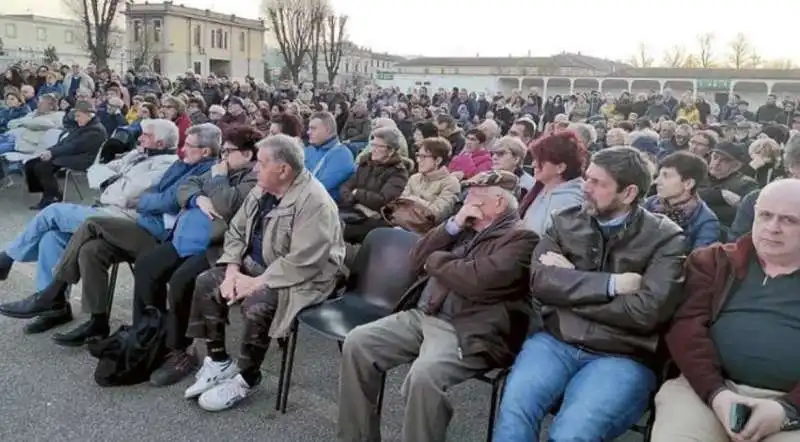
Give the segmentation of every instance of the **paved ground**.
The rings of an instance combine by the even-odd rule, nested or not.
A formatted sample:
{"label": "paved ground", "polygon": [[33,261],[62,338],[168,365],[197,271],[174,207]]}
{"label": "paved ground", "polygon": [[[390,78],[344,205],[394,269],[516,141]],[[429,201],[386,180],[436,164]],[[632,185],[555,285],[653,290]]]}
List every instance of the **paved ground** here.
{"label": "paved ground", "polygon": [[[265,381],[259,391],[236,409],[218,414],[207,413],[181,397],[187,382],[170,388],[158,389],[144,385],[132,387],[100,388],[92,380],[94,361],[84,349],[67,349],[52,344],[49,335],[26,336],[21,333],[24,322],[0,316],[0,414],[0,441],[18,442],[39,441],[75,442],[96,441],[217,441],[221,440],[290,442],[335,441],[337,406],[338,350],[334,343],[301,330],[288,414],[282,415],[273,410],[279,365],[279,352],[271,349],[264,367]],[[450,394],[456,410],[448,440],[464,442],[485,440],[490,388],[478,381],[469,381],[453,389]],[[0,190],[0,243],[6,244],[33,214],[26,208],[37,200],[24,192],[17,178],[15,187]],[[401,368],[389,373],[383,423],[384,441],[398,441],[402,415],[399,388],[406,370]],[[33,265],[16,265],[8,281],[0,285],[0,301],[19,299],[33,292]],[[113,313],[114,326],[130,319],[131,299],[131,280],[129,272],[121,269]],[[623,442],[641,441],[640,436],[628,435]],[[74,310],[79,311],[79,300],[75,299]]]}

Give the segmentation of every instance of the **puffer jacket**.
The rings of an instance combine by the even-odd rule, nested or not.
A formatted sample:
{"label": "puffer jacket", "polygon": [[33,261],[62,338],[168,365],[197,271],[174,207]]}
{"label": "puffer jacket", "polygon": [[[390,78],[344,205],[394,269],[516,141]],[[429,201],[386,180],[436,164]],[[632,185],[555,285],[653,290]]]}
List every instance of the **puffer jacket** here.
{"label": "puffer jacket", "polygon": [[403,310],[418,307],[423,290],[430,296],[421,308],[430,314],[437,314],[445,303],[449,304],[452,318],[447,320],[453,325],[459,344],[459,352],[462,356],[477,355],[484,357],[489,368],[509,366],[525,340],[533,314],[533,308],[526,282],[528,275],[529,259],[539,237],[533,232],[520,227],[517,213],[512,212],[496,220],[480,233],[467,229],[451,236],[444,224],[428,232],[415,246],[411,253],[411,261],[418,278],[401,299],[398,309]]}
{"label": "puffer jacket", "polygon": [[[685,258],[685,240],[680,227],[662,215],[653,214],[637,206],[630,214],[618,233],[605,241],[596,221],[579,206],[563,210],[553,218],[553,224],[542,237],[534,252],[531,267],[530,290],[539,305],[546,331],[565,342],[597,352],[628,356],[646,363],[654,363],[660,335],[682,301],[683,265]],[[610,275],[630,272],[642,275],[641,288],[635,293],[609,296]],[[539,258],[550,251],[562,255],[574,265],[575,269],[547,266],[540,263]]]}
{"label": "puffer jacket", "polygon": [[416,173],[410,177],[406,186],[402,193],[401,197],[407,197],[416,199],[425,205],[435,216],[437,223],[451,215],[456,204],[460,197],[461,187],[457,178],[451,176],[447,168],[443,167],[424,176],[422,173]]}
{"label": "puffer jacket", "polygon": [[27,115],[30,111],[28,107],[24,105],[12,108],[8,107],[0,108],[0,133],[6,132],[9,128],[9,123],[14,120],[21,118]]}
{"label": "puffer jacket", "polygon": [[341,132],[340,138],[349,142],[367,142],[372,129],[372,125],[371,121],[368,117],[360,118],[351,115],[347,120]]}
{"label": "puffer jacket", "polygon": [[[369,157],[362,158],[355,173],[341,185],[339,191],[341,207],[351,207],[356,204],[360,204],[374,211],[379,211],[383,206],[399,197],[402,193],[409,179],[409,160],[405,159],[396,154],[383,163],[376,163]],[[357,190],[354,196],[353,190]]]}

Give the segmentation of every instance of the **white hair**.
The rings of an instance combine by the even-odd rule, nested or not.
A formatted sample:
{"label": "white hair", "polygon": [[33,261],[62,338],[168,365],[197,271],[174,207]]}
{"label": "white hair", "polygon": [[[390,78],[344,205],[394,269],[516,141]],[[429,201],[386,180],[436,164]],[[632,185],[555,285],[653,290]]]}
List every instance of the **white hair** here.
{"label": "white hair", "polygon": [[219,127],[218,127],[212,123],[204,123],[192,126],[186,131],[186,135],[195,135],[197,138],[199,147],[203,148],[207,148],[211,150],[213,156],[217,157],[220,153],[222,144],[222,133]]}
{"label": "white hair", "polygon": [[597,133],[595,128],[591,125],[584,123],[570,123],[567,129],[574,132],[583,142],[585,147],[588,148],[597,141]]}
{"label": "white hair", "polygon": [[630,144],[629,137],[628,133],[624,129],[620,128],[612,128],[607,132],[606,137],[606,142],[610,147],[628,145]]}
{"label": "white hair", "polygon": [[256,145],[257,148],[262,148],[268,150],[272,160],[289,165],[298,176],[304,169],[305,158],[303,146],[298,139],[284,134],[275,134],[261,140]]}
{"label": "white hair", "polygon": [[171,120],[150,118],[151,119],[143,119],[140,124],[143,132],[147,131],[152,134],[156,141],[163,141],[166,150],[177,150],[179,139],[179,129]]}
{"label": "white hair", "polygon": [[629,144],[632,145],[640,138],[648,138],[654,142],[658,143],[659,139],[659,134],[651,129],[641,129],[643,130],[634,131],[629,134],[628,141]]}

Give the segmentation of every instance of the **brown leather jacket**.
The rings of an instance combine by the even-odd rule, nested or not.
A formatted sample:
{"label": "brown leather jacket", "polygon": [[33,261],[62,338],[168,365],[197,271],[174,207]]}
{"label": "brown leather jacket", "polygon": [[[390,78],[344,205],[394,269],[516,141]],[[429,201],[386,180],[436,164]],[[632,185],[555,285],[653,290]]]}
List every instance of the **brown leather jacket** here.
{"label": "brown leather jacket", "polygon": [[[730,294],[732,286],[746,277],[749,258],[755,251],[751,236],[747,234],[735,243],[725,244],[717,244],[695,250],[687,260],[685,291],[688,297],[676,314],[672,325],[665,338],[672,359],[698,395],[703,401],[708,402],[714,392],[725,387],[723,370],[716,347],[710,335],[710,327],[716,320]],[[800,379],[794,388],[783,398],[800,409]]]}
{"label": "brown leather jacket", "polygon": [[412,264],[420,277],[404,295],[399,309],[416,308],[423,288],[434,277],[430,307],[436,311],[448,297],[454,308],[454,316],[450,322],[456,330],[462,355],[479,355],[485,357],[489,368],[509,366],[525,340],[533,313],[533,303],[528,290],[529,258],[539,238],[534,232],[522,228],[517,213],[511,213],[479,233],[466,229],[457,236],[450,235],[443,224],[428,232],[416,245],[411,254]]}
{"label": "brown leather jacket", "polygon": [[[682,301],[683,265],[685,258],[685,243],[680,226],[661,215],[656,215],[636,206],[620,232],[605,242],[597,222],[578,205],[564,210],[553,216],[553,223],[541,240],[533,253],[530,285],[533,296],[541,305],[545,329],[565,342],[594,351],[628,356],[647,362],[653,362],[659,340],[659,332],[668,322]],[[608,296],[610,274],[628,272],[642,275],[642,288],[634,294]],[[575,265],[575,270],[542,265],[538,258],[547,252],[559,253]]]}

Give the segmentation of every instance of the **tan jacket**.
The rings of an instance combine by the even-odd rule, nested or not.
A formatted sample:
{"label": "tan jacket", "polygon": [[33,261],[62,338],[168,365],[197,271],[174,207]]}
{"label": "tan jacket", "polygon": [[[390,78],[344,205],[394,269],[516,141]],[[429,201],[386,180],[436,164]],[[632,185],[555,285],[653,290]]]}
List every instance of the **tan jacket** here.
{"label": "tan jacket", "polygon": [[[279,302],[269,333],[270,337],[277,338],[287,335],[296,316],[303,308],[324,301],[333,290],[344,263],[345,248],[336,204],[322,185],[306,170],[299,175],[277,206],[267,213],[263,234],[263,260],[268,265],[263,275],[268,287],[278,291]],[[225,235],[223,255],[216,263],[220,264],[241,264],[249,248],[248,244],[254,224],[262,191],[257,185],[248,195],[239,210],[233,218]]]}
{"label": "tan jacket", "polygon": [[424,176],[420,173],[416,173],[409,178],[401,197],[409,197],[418,199],[425,203],[426,207],[432,211],[436,218],[436,223],[440,222],[452,214],[454,208],[459,199],[461,191],[461,186],[457,178],[453,177],[446,168],[443,167]]}

